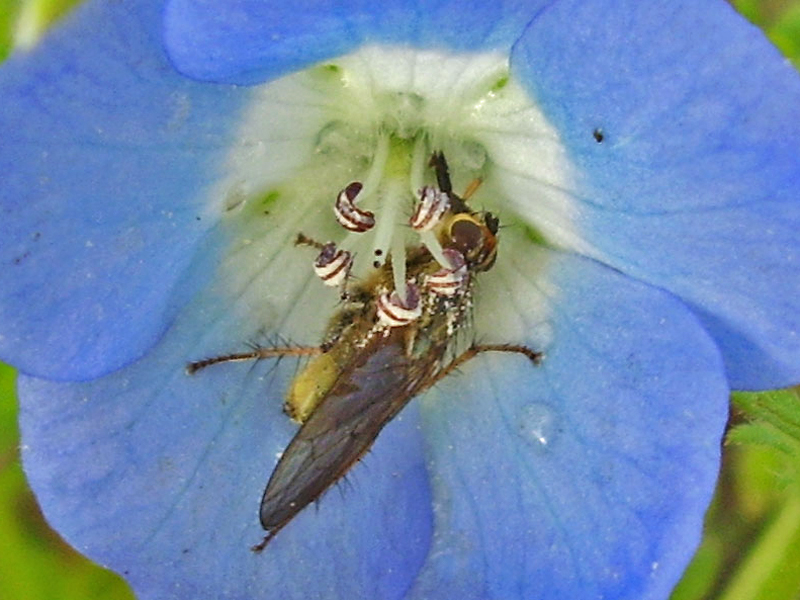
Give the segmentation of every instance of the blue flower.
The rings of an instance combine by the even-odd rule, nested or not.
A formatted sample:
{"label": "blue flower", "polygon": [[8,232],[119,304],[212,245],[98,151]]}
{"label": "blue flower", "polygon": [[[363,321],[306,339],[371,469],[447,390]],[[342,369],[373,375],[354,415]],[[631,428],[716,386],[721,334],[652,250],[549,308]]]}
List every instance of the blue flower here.
{"label": "blue flower", "polygon": [[[0,68],[0,145],[2,358],[19,367],[24,466],[48,519],[74,547],[125,575],[141,598],[666,598],[694,550],[716,478],[729,389],[780,387],[800,380],[799,304],[800,79],[757,32],[720,0],[663,3],[588,1],[301,2],[148,0],[123,3],[110,1],[86,3],[32,52],[14,56]],[[363,180],[380,222],[396,221],[421,178],[418,157],[444,149],[459,191],[477,174],[485,181],[473,198],[499,215],[502,225],[497,265],[481,277],[475,292],[474,333],[481,341],[522,343],[546,352],[539,368],[516,356],[483,354],[412,402],[384,429],[369,455],[312,510],[302,511],[259,556],[248,549],[263,536],[256,516],[262,487],[297,427],[281,411],[281,398],[297,367],[289,360],[220,365],[187,378],[186,362],[227,352],[259,337],[317,344],[338,296],[313,278],[307,249],[293,247],[297,231],[344,240],[331,212],[333,198],[351,179]],[[379,228],[351,243],[363,259],[373,248],[398,250],[407,232]]]}

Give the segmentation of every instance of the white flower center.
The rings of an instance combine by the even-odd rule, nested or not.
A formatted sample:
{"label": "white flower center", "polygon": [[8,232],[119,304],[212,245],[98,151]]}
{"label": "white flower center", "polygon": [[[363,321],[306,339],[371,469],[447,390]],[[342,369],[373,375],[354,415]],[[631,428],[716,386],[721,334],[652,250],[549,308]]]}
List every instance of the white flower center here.
{"label": "white flower center", "polygon": [[[302,314],[306,286],[314,255],[292,246],[299,231],[323,243],[332,240],[354,256],[353,273],[357,276],[393,257],[396,290],[404,286],[404,247],[419,240],[408,224],[423,185],[437,185],[427,162],[433,151],[442,151],[449,164],[455,193],[462,193],[474,181],[482,182],[468,202],[474,209],[487,209],[498,215],[502,225],[515,225],[517,239],[543,239],[554,246],[584,250],[574,220],[575,206],[569,194],[571,170],[557,133],[509,72],[508,57],[497,53],[461,54],[372,46],[252,89],[253,98],[225,167],[225,175],[212,195],[218,203],[209,210],[219,213],[220,207],[238,227],[230,260],[231,288],[242,296],[256,279],[279,281],[284,295],[261,291],[260,309],[256,300],[244,303],[269,324],[282,319],[292,321],[292,310]],[[422,240],[437,255],[436,241],[423,231]],[[343,193],[354,181],[360,184],[357,195]],[[346,229],[339,225],[343,220],[354,219]],[[503,252],[511,251],[504,235]],[[304,263],[286,255],[286,248]]]}

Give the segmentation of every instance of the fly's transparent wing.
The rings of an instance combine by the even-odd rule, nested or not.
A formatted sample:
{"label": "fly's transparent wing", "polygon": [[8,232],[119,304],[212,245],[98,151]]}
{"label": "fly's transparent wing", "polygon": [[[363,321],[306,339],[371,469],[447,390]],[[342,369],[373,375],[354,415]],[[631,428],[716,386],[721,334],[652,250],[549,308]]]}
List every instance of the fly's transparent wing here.
{"label": "fly's transparent wing", "polygon": [[370,447],[382,429],[424,385],[425,380],[430,377],[439,357],[435,356],[412,360],[405,355],[403,344],[395,335],[388,340],[381,340],[368,346],[340,376],[333,387],[297,433],[282,456],[271,477],[263,496],[260,511],[261,524],[269,532],[264,544],[306,506],[315,500],[348,471]]}

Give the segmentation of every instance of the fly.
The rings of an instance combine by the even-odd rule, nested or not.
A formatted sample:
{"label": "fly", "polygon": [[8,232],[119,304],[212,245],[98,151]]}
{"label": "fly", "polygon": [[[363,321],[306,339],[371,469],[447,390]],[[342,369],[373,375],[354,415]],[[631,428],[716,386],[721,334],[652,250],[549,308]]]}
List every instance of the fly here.
{"label": "fly", "polygon": [[[438,186],[420,189],[420,200],[409,223],[413,229],[433,235],[423,244],[406,250],[404,286],[395,286],[391,257],[364,280],[348,286],[352,256],[330,242],[322,244],[300,233],[296,244],[316,247],[320,253],[314,264],[315,271],[325,284],[341,288],[343,304],[329,323],[324,342],[318,347],[257,348],[249,352],[219,356],[187,364],[189,374],[214,364],[291,355],[313,357],[289,387],[283,410],[301,426],[281,457],[268,482],[260,504],[260,521],[267,534],[252,550],[259,553],[297,514],[346,474],[369,449],[383,428],[407,403],[479,353],[489,351],[520,353],[538,365],[543,355],[521,344],[473,344],[450,361],[445,361],[456,333],[468,324],[475,276],[493,267],[497,251],[498,220],[490,213],[471,211],[466,201],[480,182],[472,184],[462,197],[453,193],[446,160],[440,151],[431,158]],[[335,211],[337,220],[350,231],[369,220],[353,204],[360,187],[350,183],[338,196]],[[435,252],[427,248],[439,242]]]}

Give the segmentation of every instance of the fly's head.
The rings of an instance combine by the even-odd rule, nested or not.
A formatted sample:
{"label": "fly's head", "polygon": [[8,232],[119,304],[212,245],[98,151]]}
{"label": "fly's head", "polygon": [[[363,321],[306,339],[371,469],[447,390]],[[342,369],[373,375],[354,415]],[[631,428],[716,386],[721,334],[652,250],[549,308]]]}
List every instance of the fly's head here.
{"label": "fly's head", "polygon": [[[490,269],[496,260],[497,246],[498,220],[492,213],[471,211],[467,201],[480,185],[481,181],[477,179],[472,182],[462,196],[457,195],[452,189],[447,162],[442,152],[435,152],[428,163],[435,170],[438,188],[425,186],[420,192],[420,200],[410,222],[411,228],[423,234],[423,243],[430,244],[431,240],[424,237],[425,233],[432,232],[443,249],[458,252],[462,257],[468,272],[481,272]],[[436,255],[435,248],[430,248]]]}
{"label": "fly's head", "polygon": [[481,272],[489,270],[494,264],[497,256],[497,234],[499,227],[498,219],[490,212],[477,213],[471,212],[454,213],[443,225],[442,232],[442,244],[444,248],[456,250],[462,255],[470,272]]}

